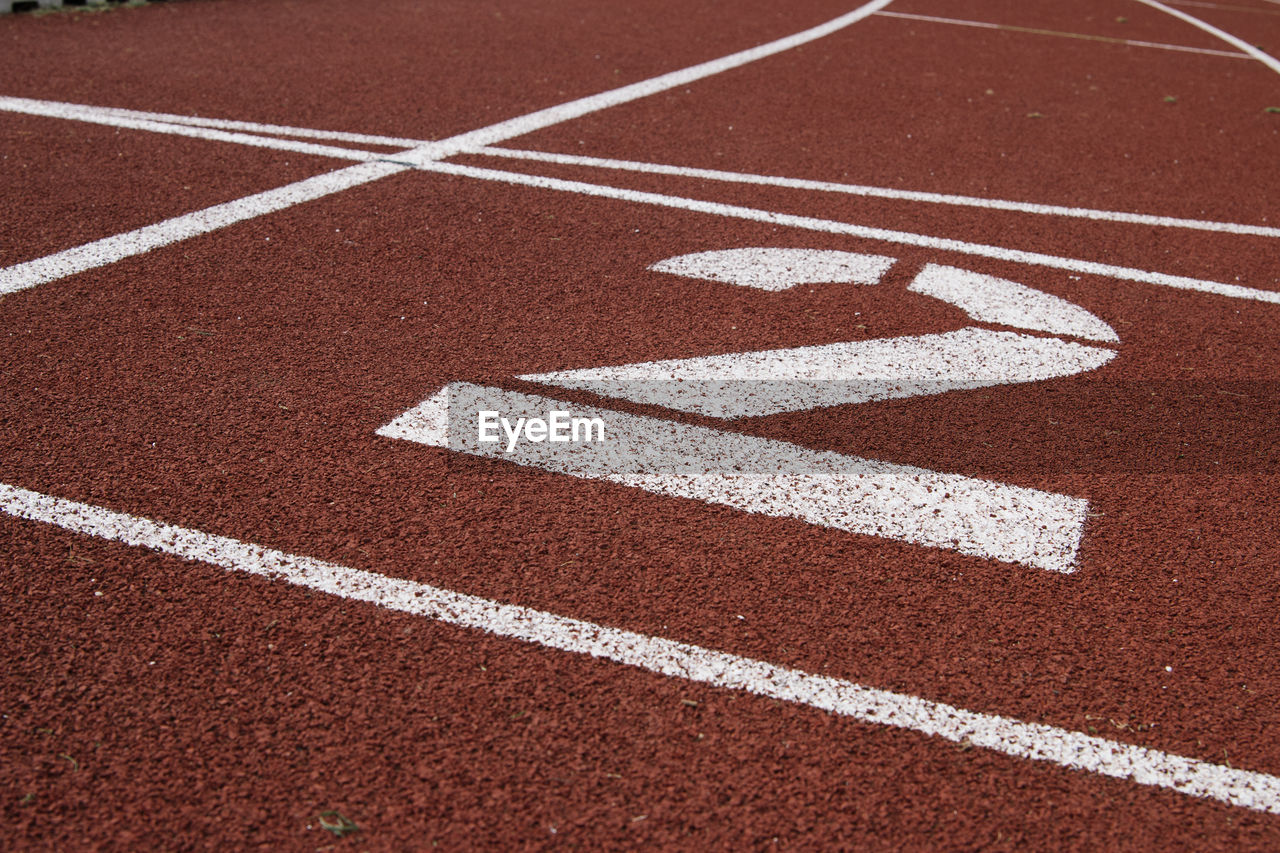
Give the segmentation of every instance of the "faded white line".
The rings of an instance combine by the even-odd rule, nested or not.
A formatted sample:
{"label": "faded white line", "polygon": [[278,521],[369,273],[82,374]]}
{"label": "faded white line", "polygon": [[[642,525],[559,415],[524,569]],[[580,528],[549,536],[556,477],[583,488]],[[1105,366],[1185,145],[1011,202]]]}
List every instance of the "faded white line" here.
{"label": "faded white line", "polygon": [[1244,54],[1211,49],[1085,34],[1065,32],[987,22],[896,12],[878,12],[879,16],[997,30],[1079,39],[1083,40],[1159,49],[1240,59],[1250,58]]}
{"label": "faded white line", "polygon": [[116,127],[183,136],[212,141],[228,142],[251,146],[290,151],[312,155],[362,161],[371,161],[383,158],[386,154],[229,131],[200,126],[192,126],[120,115],[107,109],[55,102],[0,96],[0,110],[32,115],[78,121]]}
{"label": "faded white line", "polygon": [[581,166],[720,181],[921,202],[1126,223],[1268,237],[1280,237],[1280,228],[1254,225],[1024,202],[832,182],[771,176],[595,157],[493,147],[485,147],[469,153],[566,165]]}
{"label": "faded white line", "polygon": [[[887,6],[891,0],[876,0],[821,25],[745,51],[530,114],[381,158],[401,160],[400,164],[370,163],[337,171],[227,203],[0,270],[0,296],[92,269],[236,223],[404,171],[406,167],[424,165],[470,148],[496,143],[548,126],[708,77],[834,33]],[[364,152],[348,152],[353,159],[363,159]]]}
{"label": "faded white line", "polygon": [[816,231],[971,255],[1080,273],[1276,304],[1280,304],[1280,293],[1213,281],[981,244],[732,205],[595,184],[439,162],[417,164],[423,170],[664,207]]}
{"label": "faded white line", "polygon": [[1273,775],[1230,767],[1060,728],[961,708],[915,696],[868,687],[847,680],[808,673],[759,660],[413,582],[46,495],[0,483],[0,510],[14,517],[55,526],[65,530],[318,591],[333,596],[552,649],[602,659],[660,675],[803,705],[871,725],[902,729],[1019,758],[1128,781],[1263,812],[1280,814],[1280,778]]}
{"label": "faded white line", "polygon": [[[1279,15],[1280,11],[1239,5],[1202,2],[1195,0],[1167,0],[1168,5],[1193,7],[1264,14],[1269,15]],[[1280,0],[1264,0],[1264,2],[1278,3]]]}
{"label": "faded white line", "polygon": [[718,418],[736,419],[881,400],[915,397],[999,385],[1035,382],[1077,374],[1098,368],[1113,358],[1116,351],[1049,338],[970,327],[945,333],[886,338],[595,367],[523,375],[518,378]]}
{"label": "faded white line", "polygon": [[1135,0],[1138,2],[1166,13],[1210,34],[1229,44],[1262,63],[1276,73],[1280,73],[1280,61],[1246,41],[1189,14],[1173,8],[1155,0]]}

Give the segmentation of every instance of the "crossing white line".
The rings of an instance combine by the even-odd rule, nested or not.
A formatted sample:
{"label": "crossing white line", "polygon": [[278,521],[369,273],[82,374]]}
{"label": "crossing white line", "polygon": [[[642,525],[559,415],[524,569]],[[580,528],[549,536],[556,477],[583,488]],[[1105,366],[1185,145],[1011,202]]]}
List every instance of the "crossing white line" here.
{"label": "crossing white line", "polygon": [[1214,36],[1240,50],[1265,65],[1276,73],[1280,73],[1280,61],[1246,41],[1185,12],[1173,8],[1155,0],[1136,0],[1139,2],[1177,18],[1201,30]]}
{"label": "crossing white line", "polygon": [[[1026,213],[1266,237],[1280,237],[1280,228],[1265,226],[1016,201],[764,175],[547,152],[483,146],[463,153],[514,159],[738,183]],[[259,135],[263,133],[399,146],[432,146],[434,142],[218,119],[208,119],[77,104],[0,96],[0,110],[241,144],[365,162],[387,159],[393,155],[383,152],[299,142]]]}
{"label": "crossing white line", "polygon": [[[616,89],[572,101],[461,135],[450,140],[451,154],[503,141],[595,112],[685,85],[768,57],[830,35],[859,21],[888,6],[891,0],[874,0],[846,14],[820,25],[785,38],[704,63]],[[425,148],[411,154],[405,162],[415,165],[441,159],[432,155],[433,148]]]}
{"label": "crossing white line", "polygon": [[[1280,10],[1265,9],[1235,4],[1227,4],[1208,2],[1200,2],[1200,0],[1167,0],[1168,5],[1204,8],[1269,15],[1280,15]],[[1263,0],[1263,2],[1278,3],[1280,0]]]}
{"label": "crossing white line", "polygon": [[1211,49],[1102,36],[1098,35],[1074,33],[987,22],[899,12],[878,12],[878,16],[970,27],[1079,39],[1084,40],[1174,51],[1209,55],[1237,59],[1248,59],[1250,56],[1240,53]]}
{"label": "crossing white line", "polygon": [[[650,79],[572,101],[385,157],[399,164],[373,163],[341,170],[254,195],[4,269],[0,269],[0,296],[101,266],[268,213],[452,156],[465,150],[502,141],[587,114],[644,97],[736,68],[837,32],[887,6],[892,0],[873,0],[852,11],[813,28],[756,47]],[[351,152],[353,159],[364,159],[368,152]]]}
{"label": "crossing white line", "polygon": [[[440,172],[645,203],[885,241],[1067,270],[1263,302],[1280,303],[1280,293],[1211,281],[904,232],[592,184],[439,162],[422,157],[422,150],[389,154],[266,139],[271,147],[325,149],[308,152],[369,162],[211,207],[0,270],[0,295],[16,292],[99,267],[272,212],[411,169]],[[1192,221],[1153,217],[1146,224],[1162,224],[1272,237],[1277,229],[1210,222],[1187,225]],[[461,153],[450,139],[431,144],[440,147],[435,156],[442,158]],[[813,182],[766,178],[755,182],[802,186]],[[1115,221],[1143,222],[1147,217],[1135,214],[1114,214]],[[158,132],[180,132],[186,129],[155,122]],[[218,132],[225,141],[239,142],[242,134]],[[1015,209],[1015,203],[992,202],[988,206]],[[904,198],[918,194],[901,191],[883,191]],[[489,152],[504,150],[481,147],[478,151]],[[549,158],[569,159],[563,155],[545,155]],[[544,159],[542,154],[528,159]]]}
{"label": "crossing white line", "polygon": [[288,553],[271,548],[0,484],[0,510],[14,517],[55,526],[65,530],[322,592],[333,596],[562,651],[602,659],[665,676],[807,706],[871,725],[896,728],[1073,770],[1111,777],[1268,813],[1280,814],[1280,779],[1275,775],[1229,767],[1043,724],[969,710],[907,694],[883,690],[707,648],[514,605]]}
{"label": "crossing white line", "polygon": [[106,265],[206,233],[397,173],[407,171],[409,167],[385,162],[369,162],[331,172],[130,231],[0,270],[0,295],[12,293]]}
{"label": "crossing white line", "polygon": [[1267,237],[1280,237],[1280,228],[1245,224],[1025,202],[804,179],[800,179],[614,159],[486,146],[470,153],[504,158],[702,179],[709,180],[901,200],[1066,217]]}
{"label": "crossing white line", "polygon": [[120,118],[260,134],[341,141],[357,144],[377,145],[404,149],[432,144],[430,140],[306,128],[256,122],[143,111],[114,107],[91,107],[84,105],[75,105]]}
{"label": "crossing white line", "polygon": [[25,114],[79,121],[96,124],[254,146],[350,160],[371,161],[381,159],[385,154],[354,149],[281,139],[249,133],[232,132],[204,126],[191,126],[129,115],[113,109],[47,101],[0,96],[0,110]]}
{"label": "crossing white line", "polygon": [[982,244],[745,207],[602,185],[440,162],[416,164],[419,169],[486,180],[620,200],[803,229],[952,252],[1117,279],[1276,304],[1280,304],[1280,293],[1213,281]]}

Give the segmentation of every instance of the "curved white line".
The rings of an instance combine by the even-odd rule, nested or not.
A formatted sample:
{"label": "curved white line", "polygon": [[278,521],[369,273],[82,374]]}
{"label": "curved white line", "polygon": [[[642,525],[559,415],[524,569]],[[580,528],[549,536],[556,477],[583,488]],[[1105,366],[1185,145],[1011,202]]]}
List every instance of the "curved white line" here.
{"label": "curved white line", "polygon": [[[218,205],[13,266],[0,269],[0,296],[122,260],[157,248],[404,171],[408,167],[419,167],[480,146],[493,144],[587,114],[654,94],[735,68],[834,33],[888,6],[892,0],[873,0],[852,11],[813,28],[750,49],[591,96],[578,99],[441,140],[425,143],[397,154],[373,158],[375,162],[347,168]],[[174,123],[136,121],[126,116],[110,120],[97,108],[82,108],[76,118],[166,133],[196,135]],[[220,132],[214,139],[296,150],[294,143]],[[368,161],[368,153],[320,145],[310,152]],[[1,109],[50,103],[7,100]],[[378,162],[395,155],[396,162]]]}
{"label": "curved white line", "polygon": [[431,162],[469,150],[503,141],[610,107],[679,87],[783,52],[834,33],[868,17],[889,5],[893,0],[873,0],[850,12],[807,30],[752,48],[615,89],[571,101],[454,137],[443,143],[436,143],[420,149],[405,162],[413,165],[419,162]]}
{"label": "curved white line", "polygon": [[1202,30],[1233,46],[1257,60],[1261,62],[1273,71],[1280,74],[1280,61],[1249,43],[1196,17],[1168,6],[1156,0],[1136,0],[1138,2],[1166,13]]}
{"label": "curved white line", "polygon": [[1099,42],[1193,53],[1239,59],[1250,59],[1246,54],[1211,49],[1127,39],[1115,38],[1087,34],[1056,31],[1002,24],[917,14],[881,11],[878,16],[979,28],[1039,35],[1065,37]]}

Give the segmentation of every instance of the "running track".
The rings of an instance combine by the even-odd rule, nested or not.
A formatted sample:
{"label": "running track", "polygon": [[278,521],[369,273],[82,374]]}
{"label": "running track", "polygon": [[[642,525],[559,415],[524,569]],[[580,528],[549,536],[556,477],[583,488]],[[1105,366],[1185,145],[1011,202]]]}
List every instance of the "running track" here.
{"label": "running track", "polygon": [[[433,848],[1274,848],[1280,844],[1280,535],[1280,343],[1280,219],[1280,6],[1270,0],[1018,2],[595,3],[205,1],[0,20],[0,347],[4,347],[0,442],[0,800],[7,842],[21,848]],[[646,394],[556,380],[562,372],[759,352],[880,354],[886,339],[934,344],[968,328],[977,339],[1093,356],[1087,372],[1043,379],[722,417]],[[438,447],[423,413],[442,388],[507,405],[552,401],[604,411],[629,428],[790,461],[776,470],[685,479],[565,473],[544,458]],[[742,248],[838,251],[881,259],[866,283],[828,275],[780,289],[650,269],[677,256]],[[890,496],[814,510],[827,493],[786,466],[866,460],[913,472]],[[1046,321],[938,295],[940,267],[1038,295]],[[982,523],[963,502],[969,493],[1029,501],[1034,511]],[[692,450],[674,441],[649,460],[660,469]],[[1066,512],[1058,539],[1042,509]]]}

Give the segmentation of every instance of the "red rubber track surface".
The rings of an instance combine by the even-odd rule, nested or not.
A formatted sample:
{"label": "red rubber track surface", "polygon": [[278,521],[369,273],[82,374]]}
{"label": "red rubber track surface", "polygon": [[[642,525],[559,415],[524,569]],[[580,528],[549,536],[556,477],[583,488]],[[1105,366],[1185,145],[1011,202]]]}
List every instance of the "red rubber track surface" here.
{"label": "red rubber track surface", "polygon": [[[1280,584],[1277,305],[471,178],[407,172],[0,299],[0,482],[334,562],[953,704],[1262,772],[1280,774],[1277,588]],[[0,813],[16,848],[496,849],[555,847],[971,849],[1119,848],[1274,849],[1280,842],[1277,816],[1004,755],[483,634],[0,515]],[[876,16],[800,49],[504,143],[519,148],[1274,226],[1280,179],[1280,76],[1252,61]],[[748,419],[734,431],[1088,498],[1092,509],[1077,573],[1062,575],[567,477],[377,437],[373,431],[452,380],[531,390],[515,374],[945,331],[967,324],[960,310],[904,288],[931,261],[1009,278],[1083,306],[1117,329],[1119,355],[1099,373],[1073,379]],[[768,4],[378,3],[203,0],[94,14],[0,18],[2,94],[428,139],[447,136],[783,37],[849,10],[839,3]],[[16,263],[346,165],[326,158],[0,113],[0,265]],[[1277,290],[1274,238],[1047,217],[475,156],[453,162],[813,216]],[[743,246],[837,248],[898,258],[879,287],[825,284],[773,294],[648,272],[650,264],[682,253]],[[1038,4],[910,0],[888,10],[1225,50],[1222,41],[1137,3]],[[1262,45],[1279,28],[1264,3],[1257,13],[1179,7]],[[319,827],[326,809],[351,817],[361,830],[341,839]]]}
{"label": "red rubber track surface", "polygon": [[6,21],[6,91],[9,95],[416,138],[443,137],[711,59],[822,23],[850,8],[835,0],[808,0],[802,7],[784,10],[762,0],[745,0],[727,14],[724,7],[649,0],[622,9],[585,0],[562,0],[551,5],[453,0],[423,4],[400,0],[351,8],[340,0],[267,0],[246,11],[239,3],[201,0],[196,5],[127,11],[120,15],[74,16]]}
{"label": "red rubber track surface", "polygon": [[4,152],[0,159],[0,184],[7,188],[0,200],[0,263],[6,266],[45,255],[327,171],[336,164],[326,158],[237,146],[215,146],[201,140],[126,130],[55,119],[6,113],[0,131]]}

